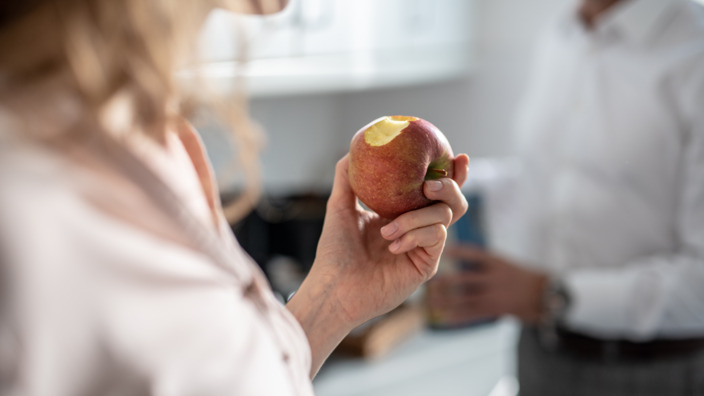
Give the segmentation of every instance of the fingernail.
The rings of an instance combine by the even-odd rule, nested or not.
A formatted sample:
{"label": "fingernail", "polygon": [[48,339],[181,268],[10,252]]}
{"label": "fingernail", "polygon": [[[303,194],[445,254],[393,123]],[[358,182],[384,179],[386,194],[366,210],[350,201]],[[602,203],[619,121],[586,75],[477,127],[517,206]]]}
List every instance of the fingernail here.
{"label": "fingernail", "polygon": [[442,182],[438,180],[432,180],[426,182],[429,190],[434,192],[439,191],[442,189]]}
{"label": "fingernail", "polygon": [[399,227],[398,223],[394,222],[392,222],[381,228],[381,231],[382,235],[387,237],[392,235],[397,231]]}
{"label": "fingernail", "polygon": [[398,239],[391,243],[391,244],[389,247],[389,249],[393,252],[395,252],[399,250],[401,243],[400,239]]}

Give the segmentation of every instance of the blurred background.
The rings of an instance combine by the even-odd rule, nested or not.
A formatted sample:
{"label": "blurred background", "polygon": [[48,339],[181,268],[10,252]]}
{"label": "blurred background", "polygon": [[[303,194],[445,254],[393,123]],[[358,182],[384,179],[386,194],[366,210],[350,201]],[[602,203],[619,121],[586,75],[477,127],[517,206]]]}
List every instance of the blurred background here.
{"label": "blurred background", "polygon": [[[501,201],[485,199],[501,188],[501,180],[512,172],[511,147],[512,119],[525,84],[536,37],[562,0],[293,0],[282,14],[264,17],[241,17],[218,11],[211,16],[201,38],[204,77],[226,91],[244,85],[250,99],[251,115],[270,137],[262,156],[264,197],[253,213],[233,226],[242,246],[259,262],[282,297],[295,290],[302,275],[312,264],[336,161],[347,152],[351,136],[369,121],[384,115],[412,115],[427,119],[444,131],[456,153],[469,153],[471,176],[464,189],[470,201],[470,213],[449,237],[500,249]],[[314,381],[317,395],[516,395],[513,354],[518,326],[509,320],[491,321],[455,329],[442,329],[442,323],[428,323],[427,315],[413,303],[358,330],[348,338]],[[239,179],[226,171],[233,155],[226,132],[203,119],[196,120],[216,169],[225,201],[239,191]]]}

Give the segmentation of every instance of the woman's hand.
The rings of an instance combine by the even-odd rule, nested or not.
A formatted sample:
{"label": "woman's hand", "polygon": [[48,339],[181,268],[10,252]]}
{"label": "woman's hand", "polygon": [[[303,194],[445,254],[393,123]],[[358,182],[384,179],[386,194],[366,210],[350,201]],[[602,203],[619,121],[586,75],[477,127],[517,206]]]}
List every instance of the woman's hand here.
{"label": "woman's hand", "polygon": [[425,196],[437,202],[428,207],[406,213],[391,221],[383,219],[361,207],[349,185],[347,156],[338,162],[333,190],[327,206],[326,218],[313,267],[288,307],[301,323],[308,337],[313,355],[312,375],[316,373],[323,361],[344,336],[353,328],[369,319],[387,312],[399,305],[419,286],[434,275],[445,243],[447,228],[467,211],[467,203],[459,188],[466,180],[469,158],[463,154],[455,158],[454,179],[447,178],[424,183]]}

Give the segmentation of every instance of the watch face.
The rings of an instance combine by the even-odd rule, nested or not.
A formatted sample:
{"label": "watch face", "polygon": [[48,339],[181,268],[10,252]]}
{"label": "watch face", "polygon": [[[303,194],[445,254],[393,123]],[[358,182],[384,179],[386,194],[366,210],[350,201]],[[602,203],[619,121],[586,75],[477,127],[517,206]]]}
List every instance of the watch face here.
{"label": "watch face", "polygon": [[562,283],[556,283],[551,288],[550,295],[548,301],[548,308],[552,316],[556,318],[562,318],[569,307],[570,301],[569,295],[566,289]]}

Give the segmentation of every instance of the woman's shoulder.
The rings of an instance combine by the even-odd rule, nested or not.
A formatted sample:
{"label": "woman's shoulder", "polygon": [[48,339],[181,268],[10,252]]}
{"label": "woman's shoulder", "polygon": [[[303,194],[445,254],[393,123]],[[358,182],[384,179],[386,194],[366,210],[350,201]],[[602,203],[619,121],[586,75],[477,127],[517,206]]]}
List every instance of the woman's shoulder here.
{"label": "woman's shoulder", "polygon": [[[56,261],[63,254],[73,256],[65,258],[67,262],[94,261],[109,255],[115,256],[128,255],[141,249],[177,249],[194,250],[186,235],[181,232],[171,217],[159,207],[159,203],[97,153],[79,150],[65,150],[35,141],[19,139],[6,133],[0,141],[0,245],[5,247],[2,253],[13,252],[21,256],[31,254],[35,259]],[[117,245],[123,249],[108,248]]]}

